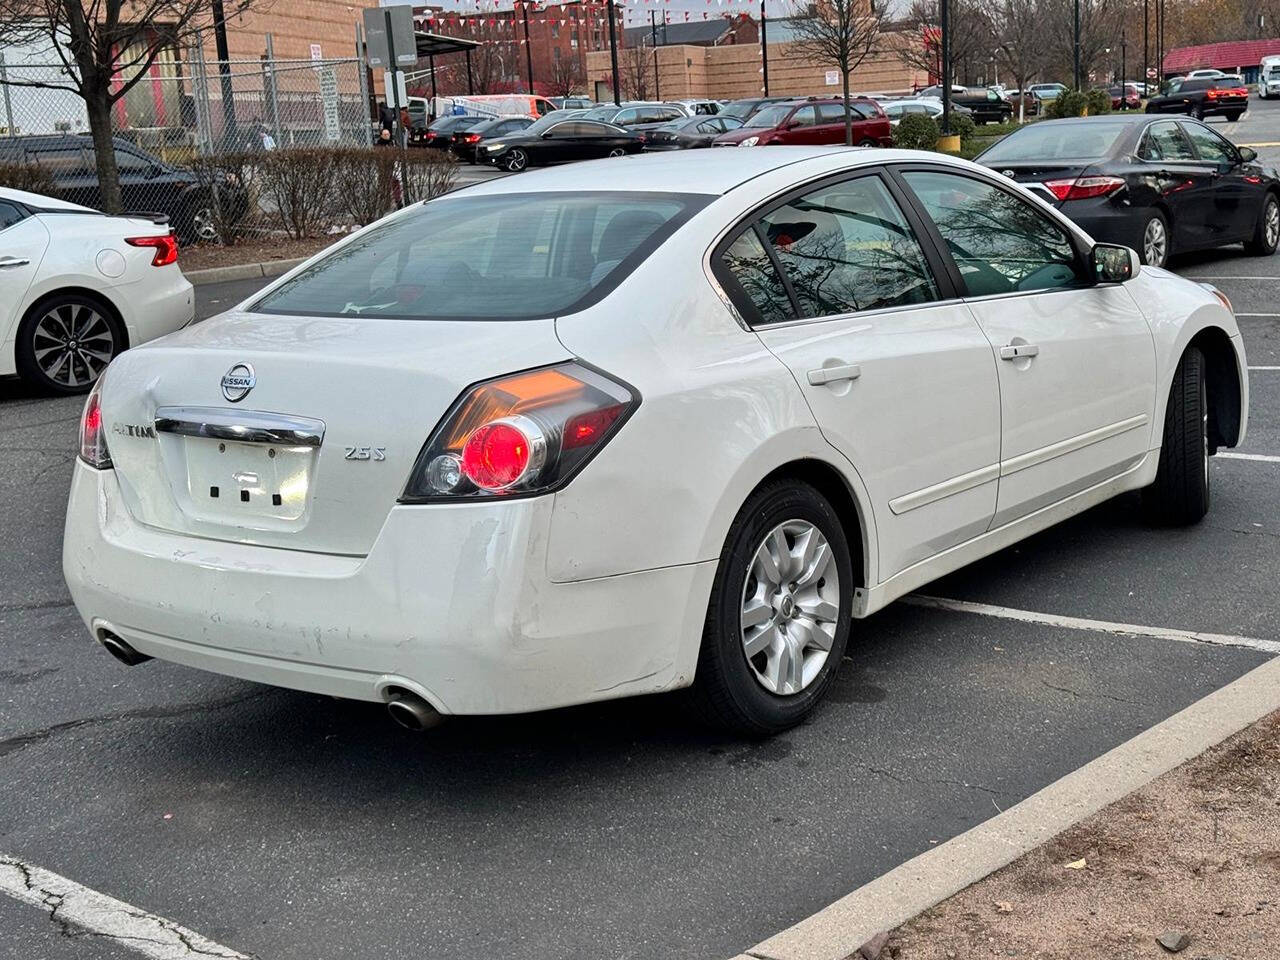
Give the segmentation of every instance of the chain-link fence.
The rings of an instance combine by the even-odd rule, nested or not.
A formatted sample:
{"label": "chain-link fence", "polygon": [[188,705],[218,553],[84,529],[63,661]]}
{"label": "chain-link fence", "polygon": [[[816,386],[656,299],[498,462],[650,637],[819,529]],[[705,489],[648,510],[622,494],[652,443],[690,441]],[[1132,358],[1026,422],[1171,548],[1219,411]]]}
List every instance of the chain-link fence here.
{"label": "chain-link fence", "polygon": [[[267,155],[320,147],[369,148],[373,143],[368,74],[358,59],[281,60],[268,55],[258,60],[207,60],[199,36],[187,49],[160,59],[113,106],[111,115],[124,209],[166,213],[183,240],[227,239],[214,223],[219,198],[212,194],[207,171],[223,168],[222,158],[236,155],[238,168],[266,166]],[[91,207],[101,208],[96,157],[84,102],[73,92],[32,85],[69,85],[65,65],[20,56],[22,51],[0,60],[0,162],[8,184],[57,195]],[[246,216],[238,219],[247,231],[259,219],[264,230],[274,211],[259,197],[249,196]]]}

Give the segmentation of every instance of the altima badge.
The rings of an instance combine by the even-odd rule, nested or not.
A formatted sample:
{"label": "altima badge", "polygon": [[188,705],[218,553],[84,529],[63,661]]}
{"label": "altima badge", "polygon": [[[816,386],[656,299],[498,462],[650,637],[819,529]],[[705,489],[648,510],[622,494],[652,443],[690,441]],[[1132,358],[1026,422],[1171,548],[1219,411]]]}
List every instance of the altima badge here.
{"label": "altima badge", "polygon": [[256,378],[253,366],[248,363],[237,363],[228,370],[221,379],[221,391],[226,400],[233,403],[238,402],[248,395],[256,384]]}

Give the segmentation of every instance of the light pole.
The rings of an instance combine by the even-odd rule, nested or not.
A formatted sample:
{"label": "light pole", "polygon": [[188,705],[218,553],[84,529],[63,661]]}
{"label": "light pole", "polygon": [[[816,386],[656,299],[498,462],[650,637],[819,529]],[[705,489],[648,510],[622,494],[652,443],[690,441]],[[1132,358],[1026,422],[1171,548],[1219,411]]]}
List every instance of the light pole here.
{"label": "light pole", "polygon": [[534,87],[532,61],[532,48],[527,11],[529,0],[523,0],[521,6],[525,35],[526,56],[527,68],[527,76],[530,95],[535,94]]}
{"label": "light pole", "polygon": [[620,106],[620,88],[617,40],[616,33],[614,0],[605,0],[608,8],[608,29],[611,59],[611,69],[612,85],[615,105]]}
{"label": "light pole", "polygon": [[765,7],[765,0],[761,0],[760,9],[760,44],[762,63],[763,89],[764,96],[769,96],[768,63],[767,36],[767,23]]}
{"label": "light pole", "polygon": [[1081,90],[1080,33],[1080,0],[1074,0],[1073,7],[1073,87],[1077,90]]}
{"label": "light pole", "polygon": [[1147,91],[1145,85],[1149,79],[1148,75],[1149,69],[1149,45],[1148,34],[1149,0],[1143,0],[1143,58],[1142,81],[1143,83],[1142,92],[1144,100]]}
{"label": "light pole", "polygon": [[949,0],[940,0],[940,14],[942,91],[943,95],[942,102],[943,106],[941,135],[950,136],[951,92],[950,22]]}
{"label": "light pole", "polygon": [[1122,88],[1122,103],[1124,102],[1125,92],[1124,85],[1126,81],[1127,65],[1126,61],[1127,51],[1127,42],[1125,29],[1122,25],[1121,46],[1121,72],[1120,81]]}

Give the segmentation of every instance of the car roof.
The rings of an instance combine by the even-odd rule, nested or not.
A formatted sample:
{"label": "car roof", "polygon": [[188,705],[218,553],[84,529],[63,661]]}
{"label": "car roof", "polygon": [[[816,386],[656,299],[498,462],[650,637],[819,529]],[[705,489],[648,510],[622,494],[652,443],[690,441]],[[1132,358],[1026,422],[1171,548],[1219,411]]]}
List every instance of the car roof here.
{"label": "car roof", "polygon": [[6,187],[0,187],[0,200],[12,201],[37,210],[81,211],[91,213],[98,212],[87,207],[52,197]]}
{"label": "car roof", "polygon": [[[972,164],[939,154],[884,148],[873,150],[840,146],[771,146],[767,149],[715,149],[715,162],[709,162],[704,151],[678,151],[651,153],[537,169],[518,175],[519,188],[528,192],[579,191],[665,192],[720,195],[762,175],[790,165],[829,158],[836,154],[846,154],[849,168],[883,163],[927,160],[940,163],[954,163],[972,169]],[[488,195],[512,192],[514,182],[509,178],[498,178],[465,187],[451,195]]]}

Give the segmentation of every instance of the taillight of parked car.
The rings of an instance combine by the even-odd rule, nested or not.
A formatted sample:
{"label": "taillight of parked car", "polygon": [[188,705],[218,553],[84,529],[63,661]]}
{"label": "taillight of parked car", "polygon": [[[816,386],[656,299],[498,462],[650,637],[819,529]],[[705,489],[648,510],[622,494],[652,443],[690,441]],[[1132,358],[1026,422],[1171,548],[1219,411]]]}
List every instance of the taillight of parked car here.
{"label": "taillight of parked car", "polygon": [[1045,181],[1043,185],[1060,201],[1077,200],[1105,196],[1115,192],[1125,186],[1125,182],[1122,178],[1107,176],[1088,176],[1077,178]]}
{"label": "taillight of parked car", "polygon": [[598,452],[637,406],[640,398],[625,385],[574,361],[506,376],[470,387],[456,402],[431,435],[417,459],[401,502],[410,503],[487,499],[545,493],[560,488]]}
{"label": "taillight of parked car", "polygon": [[104,469],[112,466],[106,440],[106,432],[102,417],[100,393],[103,378],[99,377],[87,398],[83,410],[80,425],[80,445],[79,456],[87,464],[98,469]]}
{"label": "taillight of parked car", "polygon": [[178,243],[175,235],[171,232],[167,235],[126,238],[125,242],[132,246],[146,248],[153,248],[155,252],[152,261],[152,266],[163,266],[178,262]]}
{"label": "taillight of parked car", "polygon": [[481,141],[481,135],[476,133],[469,133],[464,135],[463,140],[468,143],[475,143]]}

